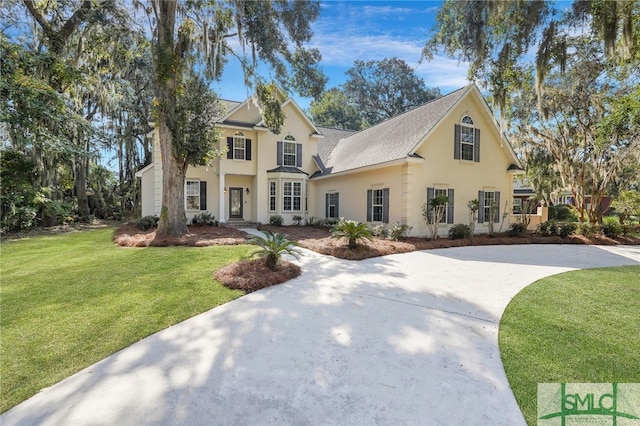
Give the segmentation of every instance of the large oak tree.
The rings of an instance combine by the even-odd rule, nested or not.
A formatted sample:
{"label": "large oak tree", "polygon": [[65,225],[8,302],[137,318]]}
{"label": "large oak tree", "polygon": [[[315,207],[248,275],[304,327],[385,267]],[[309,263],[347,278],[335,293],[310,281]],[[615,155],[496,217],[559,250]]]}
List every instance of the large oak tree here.
{"label": "large oak tree", "polygon": [[[265,123],[271,130],[277,133],[284,120],[274,85],[268,84],[257,72],[258,62],[265,63],[271,70],[271,76],[285,91],[291,87],[307,95],[315,96],[320,93],[326,80],[317,66],[320,56],[316,49],[304,49],[304,43],[310,40],[312,34],[310,25],[319,15],[319,3],[312,1],[201,1],[182,3],[169,0],[151,0],[156,23],[155,30],[156,92],[155,117],[162,157],[163,183],[162,209],[157,234],[162,235],[183,235],[187,232],[184,199],[185,174],[190,160],[185,154],[183,139],[177,137],[179,93],[186,72],[199,60],[203,60],[211,77],[219,78],[225,63],[232,56],[243,66],[247,85],[256,84],[256,101],[262,110]],[[235,49],[231,40],[235,40],[241,49]]]}

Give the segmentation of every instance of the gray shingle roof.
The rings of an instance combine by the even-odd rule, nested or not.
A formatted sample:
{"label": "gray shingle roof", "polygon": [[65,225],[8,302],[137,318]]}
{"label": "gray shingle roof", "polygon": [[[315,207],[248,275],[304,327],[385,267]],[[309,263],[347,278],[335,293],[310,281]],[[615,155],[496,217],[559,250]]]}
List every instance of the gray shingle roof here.
{"label": "gray shingle roof", "polygon": [[[447,113],[468,90],[472,86],[467,86],[440,98],[431,101],[395,117],[364,130],[350,135],[339,135],[334,128],[330,130],[330,137],[326,132],[326,128],[320,128],[326,139],[319,141],[319,153],[324,163],[332,174],[406,158]],[[333,149],[330,149],[336,137],[341,137]],[[326,156],[329,151],[330,155]]]}
{"label": "gray shingle roof", "polygon": [[318,153],[323,162],[327,162],[331,154],[340,140],[347,138],[358,132],[353,130],[346,130],[321,126],[317,126],[324,136],[325,137],[318,141]]}

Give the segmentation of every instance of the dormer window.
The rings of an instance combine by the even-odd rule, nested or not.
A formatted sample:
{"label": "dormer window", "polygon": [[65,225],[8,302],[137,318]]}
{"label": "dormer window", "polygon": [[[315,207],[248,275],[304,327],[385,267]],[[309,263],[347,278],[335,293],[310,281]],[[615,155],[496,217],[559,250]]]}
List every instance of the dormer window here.
{"label": "dormer window", "polygon": [[466,114],[462,119],[460,124],[455,124],[454,151],[454,158],[457,159],[469,161],[479,162],[480,146],[480,130],[475,127],[473,119]]}

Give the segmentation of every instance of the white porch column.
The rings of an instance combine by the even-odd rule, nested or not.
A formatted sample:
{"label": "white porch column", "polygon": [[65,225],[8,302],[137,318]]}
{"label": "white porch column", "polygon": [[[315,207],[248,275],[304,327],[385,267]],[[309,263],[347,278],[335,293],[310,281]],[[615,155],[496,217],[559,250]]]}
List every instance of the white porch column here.
{"label": "white porch column", "polygon": [[223,223],[226,221],[225,216],[225,198],[226,194],[224,189],[226,185],[225,180],[225,173],[220,173],[219,178],[219,211],[218,218],[219,222]]}

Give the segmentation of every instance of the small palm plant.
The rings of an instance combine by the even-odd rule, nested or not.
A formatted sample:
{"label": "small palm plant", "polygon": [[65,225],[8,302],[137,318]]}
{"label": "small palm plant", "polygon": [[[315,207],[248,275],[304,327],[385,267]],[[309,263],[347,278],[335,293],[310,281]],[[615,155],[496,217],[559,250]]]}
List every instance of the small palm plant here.
{"label": "small palm plant", "polygon": [[331,236],[336,239],[343,238],[348,238],[348,249],[355,250],[359,241],[363,242],[366,240],[372,240],[373,236],[366,224],[353,220],[345,220],[343,217],[338,222],[331,230]]}
{"label": "small palm plant", "polygon": [[296,243],[287,239],[283,234],[276,233],[272,234],[267,231],[263,232],[264,237],[256,235],[252,236],[249,241],[251,244],[259,246],[246,255],[249,257],[254,257],[256,256],[265,258],[265,264],[270,270],[275,271],[282,254],[289,254],[299,259],[299,252],[295,250]]}

